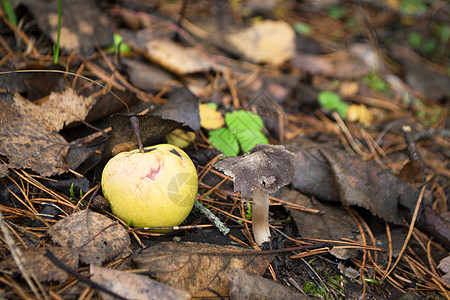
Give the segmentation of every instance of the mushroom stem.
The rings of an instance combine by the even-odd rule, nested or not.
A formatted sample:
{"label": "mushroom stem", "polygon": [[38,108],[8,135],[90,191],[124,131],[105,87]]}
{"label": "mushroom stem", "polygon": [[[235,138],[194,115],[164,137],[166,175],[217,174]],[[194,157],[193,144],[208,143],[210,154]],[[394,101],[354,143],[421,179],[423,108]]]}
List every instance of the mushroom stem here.
{"label": "mushroom stem", "polygon": [[270,233],[268,216],[269,212],[269,206],[270,202],[268,194],[265,193],[260,189],[255,188],[253,191],[253,197],[252,220],[253,233],[256,243],[261,246],[265,242],[270,242]]}

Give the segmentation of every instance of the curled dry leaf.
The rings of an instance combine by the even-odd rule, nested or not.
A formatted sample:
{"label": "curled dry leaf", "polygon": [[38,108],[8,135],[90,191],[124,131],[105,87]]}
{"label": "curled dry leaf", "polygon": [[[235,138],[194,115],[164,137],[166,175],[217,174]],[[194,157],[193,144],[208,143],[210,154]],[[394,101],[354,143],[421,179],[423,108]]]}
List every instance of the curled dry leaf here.
{"label": "curled dry leaf", "polygon": [[57,222],[49,231],[53,241],[61,246],[70,247],[79,250],[80,261],[87,264],[93,264],[100,265],[129,250],[130,244],[130,239],[128,234],[124,228],[101,214],[88,210],[84,210],[75,213]]}
{"label": "curled dry leaf", "polygon": [[[144,276],[123,271],[108,269],[93,265],[90,265],[91,280],[101,285],[107,289],[127,299],[136,299],[175,300],[190,299],[189,293],[163,284]],[[101,291],[102,299],[106,300],[115,298]]]}
{"label": "curled dry leaf", "polygon": [[244,255],[245,252],[250,250],[233,246],[222,246],[199,243],[188,242],[182,243],[174,243],[164,242],[144,250],[138,254],[134,255],[133,258],[139,268],[148,270],[155,276],[158,281],[189,292],[194,297],[214,297],[228,294],[229,290],[227,271],[233,269],[244,269],[250,272],[262,275],[270,262],[274,259],[274,255]]}
{"label": "curled dry leaf", "polygon": [[[53,253],[56,258],[70,268],[77,269],[78,265],[78,254],[74,249],[65,247],[51,247],[47,248],[30,248],[22,250],[25,262],[24,267],[25,267],[25,271],[35,275],[41,282],[48,281],[65,282],[68,277],[68,273],[60,268],[58,267],[45,256],[46,252],[49,251]],[[0,270],[3,271],[9,270],[13,273],[19,273],[19,270],[14,260],[10,257],[9,257],[0,262]]]}
{"label": "curled dry leaf", "polygon": [[65,139],[57,133],[54,127],[51,123],[36,118],[26,112],[21,112],[14,104],[15,100],[10,94],[3,94],[0,100],[0,154],[5,155],[8,159],[8,168],[29,168],[43,176],[48,176],[60,174],[67,171],[65,159],[69,146]]}
{"label": "curled dry leaf", "polygon": [[150,59],[168,70],[179,75],[191,74],[194,73],[205,72],[212,68],[212,63],[206,55],[197,48],[191,47],[187,47],[173,41],[166,39],[154,39],[147,42],[146,47],[147,53]]}

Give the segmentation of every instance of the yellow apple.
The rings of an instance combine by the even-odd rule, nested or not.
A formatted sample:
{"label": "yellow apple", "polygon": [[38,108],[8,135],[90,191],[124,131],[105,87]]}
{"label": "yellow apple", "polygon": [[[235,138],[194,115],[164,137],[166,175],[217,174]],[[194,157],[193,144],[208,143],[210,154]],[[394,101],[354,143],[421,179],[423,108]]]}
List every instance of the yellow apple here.
{"label": "yellow apple", "polygon": [[198,187],[198,180],[195,166],[184,151],[175,146],[167,144],[162,144],[144,148],[142,154],[138,149],[127,152],[122,152],[110,159],[104,168],[101,181],[102,189],[104,196],[110,203],[112,212],[133,227],[156,227],[175,226],[181,224],[189,214],[194,204]]}

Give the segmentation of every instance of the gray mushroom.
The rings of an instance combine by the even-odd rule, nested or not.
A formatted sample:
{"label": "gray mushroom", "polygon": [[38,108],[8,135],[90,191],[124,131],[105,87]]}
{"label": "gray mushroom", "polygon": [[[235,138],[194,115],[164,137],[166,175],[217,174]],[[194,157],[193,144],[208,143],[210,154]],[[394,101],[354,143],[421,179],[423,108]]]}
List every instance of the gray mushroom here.
{"label": "gray mushroom", "polygon": [[296,163],[298,158],[295,154],[287,150],[281,145],[276,146],[272,145],[259,144],[250,150],[250,154],[245,156],[236,156],[224,157],[222,161],[217,162],[214,166],[225,174],[231,177],[234,181],[234,192],[241,192],[243,201],[248,201],[253,194],[252,219],[253,233],[256,243],[259,245],[270,241],[270,231],[268,218],[269,208],[269,194],[276,192],[281,187],[290,183],[298,168]]}

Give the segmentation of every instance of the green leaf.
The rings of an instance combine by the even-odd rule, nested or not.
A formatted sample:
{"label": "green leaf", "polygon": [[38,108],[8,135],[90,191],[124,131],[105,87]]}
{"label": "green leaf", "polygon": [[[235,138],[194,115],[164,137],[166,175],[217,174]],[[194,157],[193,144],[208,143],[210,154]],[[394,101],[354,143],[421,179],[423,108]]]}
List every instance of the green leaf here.
{"label": "green leaf", "polygon": [[320,105],[325,108],[329,110],[333,110],[338,112],[341,117],[345,120],[347,111],[349,105],[341,100],[339,95],[335,93],[327,91],[322,91],[318,96],[318,100]]}
{"label": "green leaf", "polygon": [[266,137],[262,132],[253,130],[248,130],[246,131],[242,131],[236,134],[237,139],[243,152],[247,153],[257,144],[266,144],[268,143],[268,139]]}
{"label": "green leaf", "polygon": [[239,145],[236,136],[230,133],[230,131],[226,128],[218,128],[220,129],[213,130],[209,132],[209,141],[217,148],[222,151],[223,155],[228,156],[234,156],[238,155],[239,151]]}
{"label": "green leaf", "polygon": [[297,22],[293,27],[296,32],[302,35],[306,35],[310,34],[312,30],[310,25],[301,22]]}
{"label": "green leaf", "polygon": [[231,113],[225,113],[225,121],[232,134],[236,134],[240,132],[250,130],[259,131],[263,129],[264,125],[263,121],[258,115],[248,111],[242,110],[238,110]]}
{"label": "green leaf", "polygon": [[328,13],[330,17],[336,20],[338,20],[344,17],[347,13],[347,8],[342,6],[336,5],[335,6],[331,6],[328,10]]}

